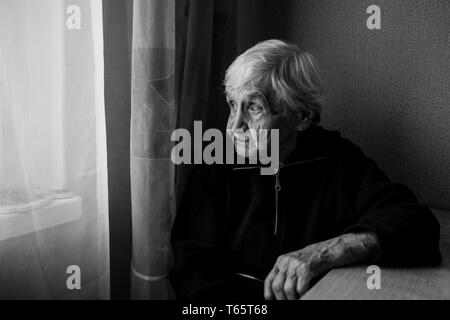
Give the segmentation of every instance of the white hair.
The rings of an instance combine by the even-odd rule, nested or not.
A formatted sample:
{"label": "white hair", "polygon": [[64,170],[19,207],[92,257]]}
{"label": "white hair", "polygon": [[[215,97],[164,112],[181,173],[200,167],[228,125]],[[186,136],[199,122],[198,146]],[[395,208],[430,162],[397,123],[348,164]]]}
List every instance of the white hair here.
{"label": "white hair", "polygon": [[281,108],[285,106],[294,113],[299,113],[313,124],[320,122],[323,97],[323,85],[317,61],[311,54],[303,51],[295,44],[286,43],[280,40],[268,40],[259,43],[252,47],[236,58],[226,71],[224,83],[226,92],[252,89],[261,93],[274,108]]}

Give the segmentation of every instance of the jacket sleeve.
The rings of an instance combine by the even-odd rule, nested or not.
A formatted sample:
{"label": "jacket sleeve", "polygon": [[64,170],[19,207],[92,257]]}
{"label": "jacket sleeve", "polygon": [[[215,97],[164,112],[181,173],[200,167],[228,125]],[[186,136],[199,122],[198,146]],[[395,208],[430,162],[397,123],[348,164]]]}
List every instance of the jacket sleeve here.
{"label": "jacket sleeve", "polygon": [[394,183],[380,170],[373,160],[365,156],[358,147],[349,144],[345,149],[342,164],[341,186],[345,193],[345,203],[341,221],[343,228],[343,233],[370,231],[377,235],[381,250],[379,260],[375,262],[381,264],[404,266],[438,264],[441,259],[439,248],[440,227],[438,222],[428,207],[420,203],[412,191],[402,184]]}
{"label": "jacket sleeve", "polygon": [[174,265],[170,275],[170,279],[178,299],[185,300],[208,299],[218,299],[223,294],[227,260],[223,242],[223,233],[224,225],[223,206],[221,194],[226,190],[221,190],[224,184],[219,182],[212,167],[197,166],[194,170],[186,186],[182,196],[172,230],[171,240],[175,258]]}

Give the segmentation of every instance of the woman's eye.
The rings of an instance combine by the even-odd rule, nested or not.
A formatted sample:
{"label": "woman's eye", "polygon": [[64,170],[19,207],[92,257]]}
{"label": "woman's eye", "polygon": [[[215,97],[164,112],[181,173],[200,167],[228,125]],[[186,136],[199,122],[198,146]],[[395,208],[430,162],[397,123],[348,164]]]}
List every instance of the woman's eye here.
{"label": "woman's eye", "polygon": [[230,101],[229,104],[230,108],[234,113],[237,109],[237,106],[235,102],[234,101]]}
{"label": "woman's eye", "polygon": [[260,105],[256,104],[251,104],[248,108],[249,111],[253,113],[258,113],[262,111],[262,107]]}

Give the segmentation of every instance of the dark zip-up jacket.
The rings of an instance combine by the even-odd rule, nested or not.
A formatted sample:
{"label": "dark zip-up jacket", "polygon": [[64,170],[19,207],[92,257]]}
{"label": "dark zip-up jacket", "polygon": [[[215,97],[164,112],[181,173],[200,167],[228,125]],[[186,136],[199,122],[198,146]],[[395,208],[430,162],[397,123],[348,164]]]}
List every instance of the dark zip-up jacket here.
{"label": "dark zip-up jacket", "polygon": [[202,165],[196,168],[183,194],[172,231],[172,243],[175,255],[175,263],[170,276],[177,296],[182,299],[207,299],[262,298],[262,284],[234,276],[239,273],[263,280],[281,254],[301,249],[305,246],[351,232],[374,232],[379,239],[381,250],[379,264],[402,265],[419,265],[439,263],[441,257],[439,250],[439,224],[428,208],[420,203],[412,192],[403,185],[391,182],[370,158],[366,157],[358,147],[340,136],[338,132],[326,130],[318,125],[298,134],[297,147],[275,175],[261,175],[259,166]]}

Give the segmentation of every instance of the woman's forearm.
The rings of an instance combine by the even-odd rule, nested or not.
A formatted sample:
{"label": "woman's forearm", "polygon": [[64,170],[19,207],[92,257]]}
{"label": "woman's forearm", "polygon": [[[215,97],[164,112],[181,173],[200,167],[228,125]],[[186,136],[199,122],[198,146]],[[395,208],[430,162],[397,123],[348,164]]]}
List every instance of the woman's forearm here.
{"label": "woman's forearm", "polygon": [[378,260],[380,253],[379,241],[376,235],[370,231],[365,233],[353,233],[345,234],[329,240],[330,244],[333,248],[332,250],[334,253],[329,261],[331,268],[360,263],[373,263]]}

